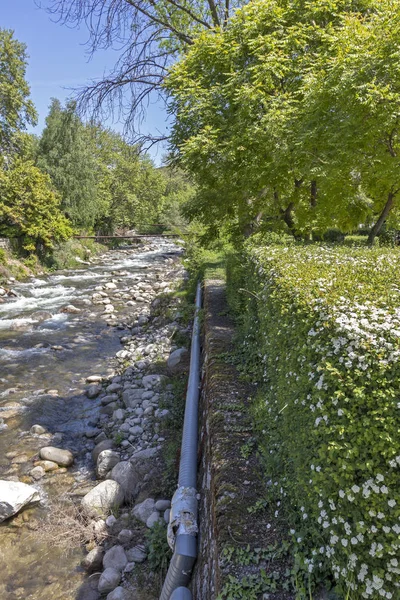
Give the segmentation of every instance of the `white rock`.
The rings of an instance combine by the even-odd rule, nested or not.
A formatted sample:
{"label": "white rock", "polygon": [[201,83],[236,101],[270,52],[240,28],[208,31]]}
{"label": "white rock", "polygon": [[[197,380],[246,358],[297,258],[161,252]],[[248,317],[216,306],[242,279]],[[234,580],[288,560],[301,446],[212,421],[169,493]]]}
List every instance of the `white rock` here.
{"label": "white rock", "polygon": [[133,533],[131,530],[127,529],[122,529],[118,535],[118,540],[121,544],[125,544],[129,542],[132,538],[134,534]]}
{"label": "white rock", "polygon": [[84,510],[89,514],[106,515],[111,512],[111,509],[120,507],[124,500],[124,492],[121,486],[115,481],[111,480],[107,480],[100,483],[83,497],[81,503]]}
{"label": "white rock", "polygon": [[42,478],[45,474],[45,469],[41,466],[36,466],[31,470],[29,474],[33,479],[38,480]]}
{"label": "white rock", "polygon": [[189,351],[185,348],[180,348],[171,353],[167,361],[167,365],[169,368],[173,368],[179,364],[184,356]]}
{"label": "white rock", "polygon": [[60,466],[64,467],[68,467],[72,465],[74,460],[73,454],[68,450],[58,448],[50,446],[47,446],[40,449],[39,455],[41,459],[51,461],[56,463]]}
{"label": "white rock", "polygon": [[107,449],[100,452],[97,459],[96,470],[98,478],[104,478],[109,471],[120,461],[120,456],[117,452]]}
{"label": "white rock", "polygon": [[40,501],[40,496],[37,490],[31,486],[21,482],[8,481],[4,480],[0,480],[0,522],[1,522],[17,513],[25,506],[31,503]]}

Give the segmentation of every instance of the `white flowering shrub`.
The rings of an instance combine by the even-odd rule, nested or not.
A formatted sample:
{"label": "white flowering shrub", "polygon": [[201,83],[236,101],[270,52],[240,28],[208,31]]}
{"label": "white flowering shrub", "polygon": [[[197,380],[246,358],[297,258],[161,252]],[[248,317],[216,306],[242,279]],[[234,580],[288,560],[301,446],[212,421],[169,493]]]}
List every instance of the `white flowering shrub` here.
{"label": "white flowering shrub", "polygon": [[[309,572],[333,573],[339,590],[351,598],[400,598],[400,255],[399,250],[312,246],[248,248],[241,266],[242,310],[244,317],[244,353],[253,376],[263,385],[256,420],[262,435],[267,471],[274,484],[274,491],[286,497],[292,511],[294,540]],[[234,288],[239,290],[237,261]]]}

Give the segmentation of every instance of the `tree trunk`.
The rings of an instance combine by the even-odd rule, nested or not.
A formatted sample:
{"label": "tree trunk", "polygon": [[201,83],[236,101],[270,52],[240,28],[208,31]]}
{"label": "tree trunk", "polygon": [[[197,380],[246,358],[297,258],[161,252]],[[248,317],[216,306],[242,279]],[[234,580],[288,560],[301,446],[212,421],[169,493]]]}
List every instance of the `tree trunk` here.
{"label": "tree trunk", "polygon": [[315,208],[317,204],[317,182],[314,180],[311,181],[310,192],[310,204],[312,208]]}
{"label": "tree trunk", "polygon": [[389,214],[389,213],[393,206],[396,193],[392,192],[389,192],[387,201],[382,211],[382,212],[377,221],[370,231],[367,242],[369,246],[373,245],[375,238],[380,232]]}
{"label": "tree trunk", "polygon": [[294,221],[292,212],[294,207],[294,203],[290,202],[286,209],[282,211],[282,218],[283,220],[294,237],[296,238],[298,237],[296,234],[294,226]]}

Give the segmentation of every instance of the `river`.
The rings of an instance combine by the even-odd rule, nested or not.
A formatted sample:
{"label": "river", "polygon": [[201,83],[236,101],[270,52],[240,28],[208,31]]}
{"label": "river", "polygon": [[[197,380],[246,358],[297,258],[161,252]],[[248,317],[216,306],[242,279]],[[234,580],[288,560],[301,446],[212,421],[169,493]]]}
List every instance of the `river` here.
{"label": "river", "polygon": [[[117,366],[115,355],[121,348],[120,338],[129,333],[129,326],[146,305],[133,301],[130,288],[162,267],[170,254],[176,253],[177,246],[158,238],[143,248],[120,249],[108,252],[79,269],[58,272],[14,284],[11,289],[17,294],[0,305],[0,479],[16,479],[32,485],[39,490],[42,498],[40,506],[24,512],[0,525],[0,598],[6,600],[75,600],[84,577],[79,565],[83,555],[79,548],[71,552],[48,547],[41,534],[42,518],[52,500],[94,479],[93,467],[90,457],[90,443],[83,433],[96,425],[100,405],[98,401],[88,399],[85,393],[87,376],[94,374],[111,377]],[[44,439],[50,444],[74,450],[75,462],[72,469],[60,469],[37,482],[29,475]],[[114,310],[106,313],[106,304],[93,304],[92,297],[108,285],[107,291]],[[31,435],[30,428],[36,424],[43,426],[49,432],[42,435]],[[76,312],[62,312],[67,305],[75,306]]]}

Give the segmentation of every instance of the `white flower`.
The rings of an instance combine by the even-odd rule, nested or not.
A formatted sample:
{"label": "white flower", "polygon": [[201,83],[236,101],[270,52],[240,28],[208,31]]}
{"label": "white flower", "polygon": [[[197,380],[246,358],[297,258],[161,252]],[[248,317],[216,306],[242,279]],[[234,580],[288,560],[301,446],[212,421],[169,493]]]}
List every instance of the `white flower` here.
{"label": "white flower", "polygon": [[396,500],[392,499],[388,501],[388,503],[389,507],[394,508],[392,507],[396,506]]}

